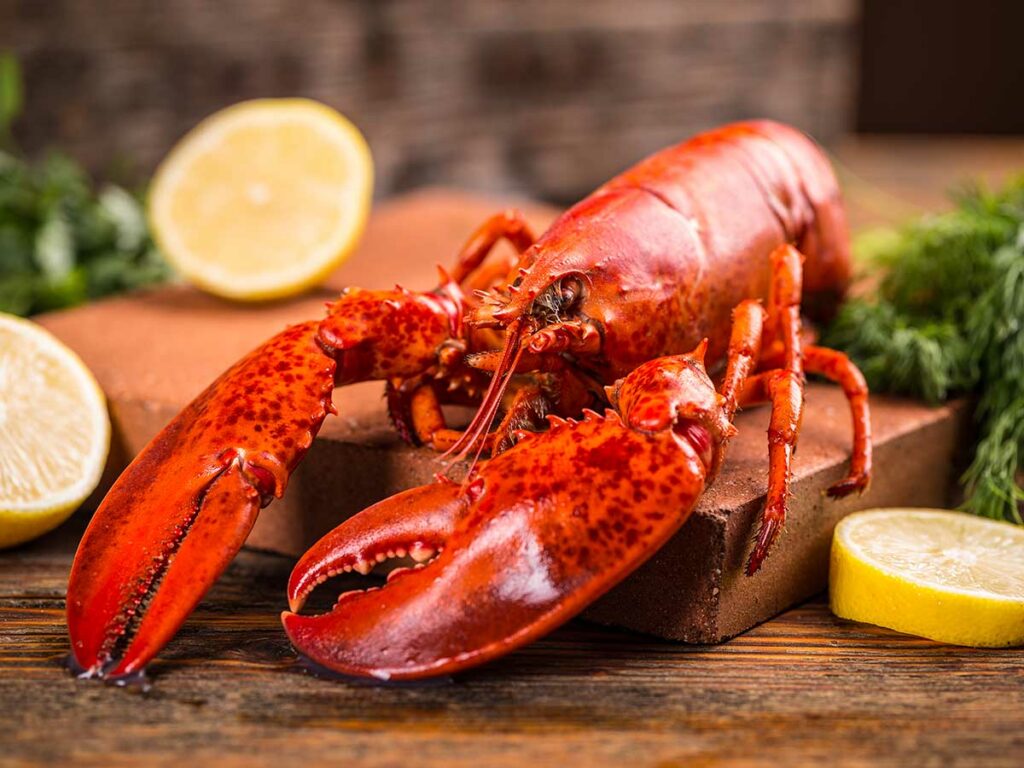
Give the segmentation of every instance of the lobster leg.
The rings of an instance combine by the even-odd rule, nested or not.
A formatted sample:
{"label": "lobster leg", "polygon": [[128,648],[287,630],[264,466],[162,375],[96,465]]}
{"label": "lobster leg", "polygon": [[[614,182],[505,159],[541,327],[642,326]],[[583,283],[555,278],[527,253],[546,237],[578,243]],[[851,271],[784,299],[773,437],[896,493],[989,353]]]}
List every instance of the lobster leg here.
{"label": "lobster leg", "polygon": [[761,354],[762,340],[764,332],[765,311],[757,300],[745,300],[733,310],[733,325],[727,355],[727,366],[721,389],[726,413],[731,420],[737,409],[744,385],[757,365]]}
{"label": "lobster leg", "polygon": [[[868,485],[872,468],[872,447],[870,414],[867,386],[862,373],[845,354],[823,347],[812,346],[805,348],[803,355],[805,372],[820,375],[840,385],[849,403],[853,428],[853,449],[850,469],[847,476],[829,488],[827,494],[834,498],[840,498],[854,492],[862,492]],[[766,371],[752,376],[744,382],[738,400],[739,406],[744,407],[772,400],[769,386],[777,371]]]}
{"label": "lobster leg", "polygon": [[767,499],[754,545],[746,567],[747,576],[757,572],[784,524],[791,479],[791,467],[802,417],[804,380],[801,345],[800,301],[802,289],[802,255],[793,247],[784,244],[771,253],[772,274],[765,336],[779,339],[783,348],[783,367],[763,374],[764,389],[773,406],[768,433],[769,447],[769,475]]}
{"label": "lobster leg", "polygon": [[[473,275],[482,265],[497,242],[503,238],[509,241],[520,255],[535,243],[535,237],[521,212],[511,209],[496,214],[484,222],[468,239],[457,258],[455,266],[452,271],[452,278],[459,284],[470,289],[474,288],[484,290],[491,288],[495,280],[503,279],[514,265],[511,261],[488,269],[486,274]],[[472,274],[474,280],[468,281]]]}
{"label": "lobster leg", "polygon": [[806,372],[822,375],[841,386],[850,404],[853,428],[853,450],[849,475],[828,489],[828,494],[834,498],[840,498],[855,491],[862,492],[868,485],[872,467],[872,446],[870,416],[867,384],[862,373],[845,354],[825,347],[810,346],[803,351]]}
{"label": "lobster leg", "polygon": [[409,392],[405,392],[405,383],[398,380],[387,382],[385,393],[390,420],[404,442],[414,445],[426,445],[438,449],[437,436],[447,431],[447,424],[435,389],[431,383],[414,383]]}

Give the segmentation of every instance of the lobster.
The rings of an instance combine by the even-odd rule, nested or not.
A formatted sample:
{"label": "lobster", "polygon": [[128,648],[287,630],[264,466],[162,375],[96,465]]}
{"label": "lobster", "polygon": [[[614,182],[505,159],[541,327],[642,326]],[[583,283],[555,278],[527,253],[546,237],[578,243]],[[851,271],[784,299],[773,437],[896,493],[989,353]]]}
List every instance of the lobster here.
{"label": "lobster", "polygon": [[[454,457],[475,457],[462,484],[446,479],[396,495],[350,518],[301,557],[289,584],[290,608],[281,618],[292,643],[305,657],[341,673],[409,679],[455,672],[503,654],[567,620],[631,572],[680,527],[721,464],[737,407],[770,401],[768,498],[745,570],[755,574],[783,527],[807,372],[838,381],[849,399],[855,435],[850,472],[828,492],[837,497],[866,488],[871,472],[870,423],[865,380],[845,355],[807,343],[800,310],[821,319],[841,300],[851,274],[845,218],[832,168],[816,145],[795,129],[764,120],[727,125],[650,156],[569,209],[532,245],[507,225],[515,216],[494,219],[459,260],[486,274],[471,303],[451,288],[418,295],[367,296],[361,315],[389,317],[367,341],[352,340],[352,292],[333,305],[326,321],[293,326],[235,365],[174,420],[126,470],[97,511],[80,545],[68,587],[68,620],[75,663],[88,675],[115,679],[139,672],[169,639],[241,545],[260,506],[279,495],[330,407],[331,387],[368,377],[391,379],[396,426]],[[384,588],[343,595],[327,615],[298,614],[312,588],[340,571],[368,572],[378,561],[411,556],[417,567],[393,572]],[[479,409],[461,434],[443,425],[433,382],[462,380]],[[482,267],[490,244],[510,232],[521,253],[503,281]],[[485,393],[473,386],[489,373]],[[396,302],[393,316],[380,302]],[[710,378],[722,374],[720,393]]]}

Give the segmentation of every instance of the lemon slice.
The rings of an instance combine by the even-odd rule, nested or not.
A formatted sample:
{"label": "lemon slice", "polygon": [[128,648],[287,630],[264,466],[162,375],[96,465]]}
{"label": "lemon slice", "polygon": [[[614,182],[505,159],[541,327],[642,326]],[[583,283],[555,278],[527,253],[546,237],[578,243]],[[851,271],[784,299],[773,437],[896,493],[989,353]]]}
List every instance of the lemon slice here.
{"label": "lemon slice", "polygon": [[831,555],[830,594],[832,611],[840,617],[873,624],[951,644],[996,647],[1024,644],[1024,528],[957,512],[927,509],[880,509],[851,514],[835,528]]}
{"label": "lemon slice", "polygon": [[110,442],[110,426],[103,394],[91,373],[74,353],[41,327],[29,321],[0,313],[0,548],[16,545],[47,532],[65,520],[96,488],[106,461]]}
{"label": "lemon slice", "polygon": [[363,231],[372,198],[373,168],[369,149],[359,130],[341,114],[318,102],[302,99],[247,101],[220,111],[202,122],[179,142],[156,171],[149,198],[149,215],[154,235],[163,253],[182,276],[210,293],[237,300],[259,300],[292,295],[320,283],[353,251]]}

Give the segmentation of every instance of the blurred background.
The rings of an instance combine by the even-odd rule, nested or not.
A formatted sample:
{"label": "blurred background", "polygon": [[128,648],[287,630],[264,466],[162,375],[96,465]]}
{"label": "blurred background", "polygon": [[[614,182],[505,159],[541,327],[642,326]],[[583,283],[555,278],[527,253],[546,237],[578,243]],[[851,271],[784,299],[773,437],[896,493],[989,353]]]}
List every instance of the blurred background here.
{"label": "blurred background", "polygon": [[[434,183],[514,193],[568,203],[649,152],[716,124],[750,116],[769,116],[800,126],[830,147],[855,146],[857,133],[1024,133],[1024,57],[1020,56],[1019,34],[1024,25],[1024,4],[1016,0],[638,0],[493,0],[469,2],[445,0],[0,0],[0,49],[15,52],[25,76],[25,107],[15,127],[16,144],[30,155],[58,146],[99,177],[142,182],[171,145],[201,118],[238,99],[299,94],[322,100],[346,113],[367,134],[377,164],[379,197]],[[886,164],[885,153],[864,163]],[[964,166],[976,169],[980,160],[973,156]]]}

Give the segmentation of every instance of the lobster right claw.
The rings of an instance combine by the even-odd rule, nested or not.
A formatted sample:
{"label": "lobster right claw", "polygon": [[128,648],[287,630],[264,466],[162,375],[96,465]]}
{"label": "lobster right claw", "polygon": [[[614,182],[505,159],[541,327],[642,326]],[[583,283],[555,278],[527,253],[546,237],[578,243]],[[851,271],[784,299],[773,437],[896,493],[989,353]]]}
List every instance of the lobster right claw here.
{"label": "lobster right claw", "polygon": [[[687,439],[669,429],[654,435],[627,428],[613,411],[602,417],[591,412],[583,422],[559,422],[550,432],[525,436],[518,444],[480,466],[461,491],[458,486],[429,486],[399,495],[355,516],[298,563],[290,581],[290,595],[297,609],[310,585],[340,564],[369,561],[380,547],[409,547],[425,535],[419,524],[398,521],[403,513],[425,522],[458,512],[440,555],[423,567],[395,574],[383,588],[343,594],[331,612],[313,617],[285,611],[281,619],[295,649],[318,664],[341,674],[389,679],[412,679],[454,673],[504,654],[544,634],[574,616],[654,553],[681,526],[703,488],[706,465]],[[338,549],[331,556],[320,547]]]}
{"label": "lobster right claw", "polygon": [[292,612],[299,612],[311,592],[320,584],[337,574],[354,572],[366,575],[378,563],[391,558],[411,558],[416,564],[422,564],[443,548],[454,529],[457,520],[467,509],[469,498],[456,483],[441,477],[437,482],[404,491],[375,504],[344,522],[323,537],[306,552],[295,566],[288,585],[289,606]]}

